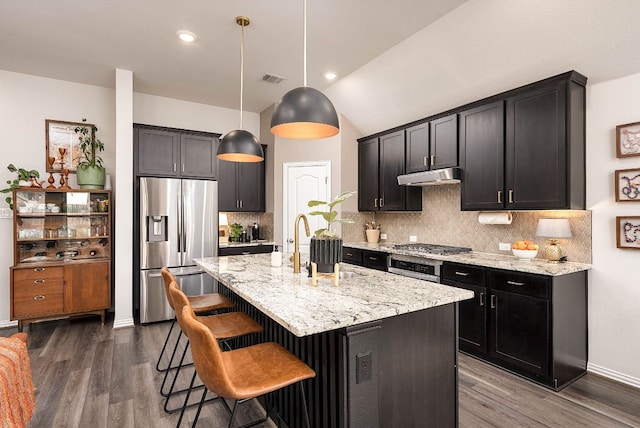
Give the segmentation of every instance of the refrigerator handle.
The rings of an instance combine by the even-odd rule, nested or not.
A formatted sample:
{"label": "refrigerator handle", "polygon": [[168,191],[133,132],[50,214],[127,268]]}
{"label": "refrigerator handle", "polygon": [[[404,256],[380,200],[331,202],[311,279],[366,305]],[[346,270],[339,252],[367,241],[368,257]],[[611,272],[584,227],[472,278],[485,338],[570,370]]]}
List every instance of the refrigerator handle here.
{"label": "refrigerator handle", "polygon": [[180,195],[177,196],[176,211],[176,216],[177,220],[176,224],[177,230],[177,249],[178,253],[182,253],[182,236],[183,228],[181,204],[181,200]]}

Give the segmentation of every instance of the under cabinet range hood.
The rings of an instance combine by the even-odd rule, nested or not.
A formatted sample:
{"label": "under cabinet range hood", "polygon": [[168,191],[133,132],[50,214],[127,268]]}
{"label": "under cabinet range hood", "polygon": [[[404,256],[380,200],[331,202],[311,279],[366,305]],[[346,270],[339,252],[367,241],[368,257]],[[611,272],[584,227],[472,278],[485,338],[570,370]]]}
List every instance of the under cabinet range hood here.
{"label": "under cabinet range hood", "polygon": [[423,186],[444,184],[459,183],[461,178],[461,169],[456,167],[448,168],[413,173],[401,175],[397,177],[398,183],[399,185],[410,186]]}

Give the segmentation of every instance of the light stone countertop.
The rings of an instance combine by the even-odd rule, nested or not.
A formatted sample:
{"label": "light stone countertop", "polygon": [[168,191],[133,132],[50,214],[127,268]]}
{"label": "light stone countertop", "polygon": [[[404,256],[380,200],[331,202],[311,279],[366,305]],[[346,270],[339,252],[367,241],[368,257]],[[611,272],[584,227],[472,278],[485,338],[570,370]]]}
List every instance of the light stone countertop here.
{"label": "light stone countertop", "polygon": [[281,267],[270,267],[270,254],[248,255],[204,258],[194,260],[216,279],[295,335],[300,337],[347,327],[469,299],[475,294],[471,291],[341,263],[340,270],[357,273],[354,277],[340,280],[339,286],[333,286],[330,279],[320,279],[317,286],[312,286],[306,270],[299,274],[294,274],[291,264],[285,261]]}
{"label": "light stone countertop", "polygon": [[359,242],[352,242],[348,243],[344,243],[344,246],[361,249],[377,251],[383,251],[392,254],[396,254],[409,255],[439,260],[506,270],[537,274],[551,276],[560,276],[591,269],[591,264],[569,262],[556,264],[550,263],[543,259],[521,260],[511,255],[506,255],[476,252],[472,252],[446,256],[433,254],[427,254],[422,252],[394,249],[394,243],[381,242],[377,243]]}

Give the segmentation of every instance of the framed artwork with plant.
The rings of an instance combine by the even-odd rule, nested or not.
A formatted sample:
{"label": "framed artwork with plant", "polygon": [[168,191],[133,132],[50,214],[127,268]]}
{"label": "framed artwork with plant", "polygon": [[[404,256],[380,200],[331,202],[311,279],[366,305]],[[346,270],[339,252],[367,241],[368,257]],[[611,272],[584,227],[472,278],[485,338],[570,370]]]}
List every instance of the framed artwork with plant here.
{"label": "framed artwork with plant", "polygon": [[616,126],[616,153],[618,158],[637,156],[640,156],[640,122],[625,124]]}
{"label": "framed artwork with plant", "polygon": [[636,249],[640,250],[640,216],[617,216],[616,219],[617,244],[617,248],[632,249]]}
{"label": "framed artwork with plant", "polygon": [[615,170],[615,198],[616,202],[640,202],[640,168],[631,168],[633,169]]}
{"label": "framed artwork with plant", "polygon": [[46,144],[46,172],[55,173],[63,172],[63,170],[69,170],[69,172],[76,172],[83,155],[81,147],[81,141],[75,128],[81,127],[86,129],[87,134],[93,134],[95,128],[93,124],[86,123],[70,122],[47,119],[45,120]]}

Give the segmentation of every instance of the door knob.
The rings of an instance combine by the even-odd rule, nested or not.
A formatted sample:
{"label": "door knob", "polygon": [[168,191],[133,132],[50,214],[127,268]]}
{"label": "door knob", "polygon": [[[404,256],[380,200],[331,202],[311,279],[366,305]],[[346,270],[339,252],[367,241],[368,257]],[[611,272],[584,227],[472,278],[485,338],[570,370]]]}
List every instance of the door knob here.
{"label": "door knob", "polygon": [[289,243],[294,243],[294,240],[290,238],[286,241]]}

